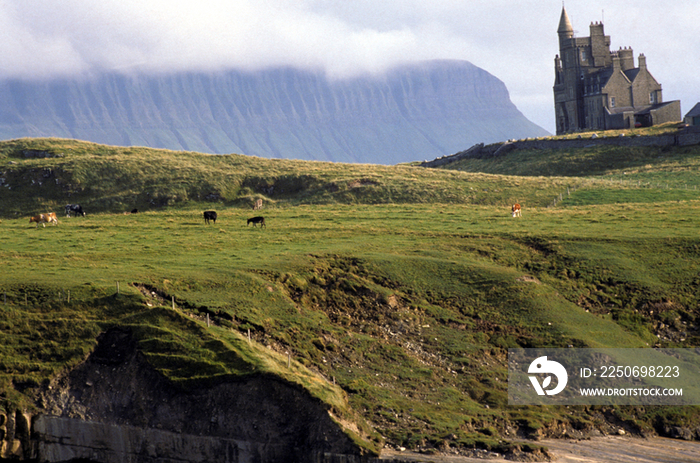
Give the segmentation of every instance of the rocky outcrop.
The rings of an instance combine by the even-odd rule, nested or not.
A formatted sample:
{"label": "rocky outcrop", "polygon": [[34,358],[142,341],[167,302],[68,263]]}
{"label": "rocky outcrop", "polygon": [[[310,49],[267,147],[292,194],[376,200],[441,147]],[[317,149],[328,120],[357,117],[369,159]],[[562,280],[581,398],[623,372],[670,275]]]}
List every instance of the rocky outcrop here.
{"label": "rocky outcrop", "polygon": [[23,413],[18,411],[7,414],[0,412],[0,460],[5,459],[23,459],[28,452],[30,445],[31,414]]}
{"label": "rocky outcrop", "polygon": [[24,81],[0,81],[0,139],[49,136],[78,139],[112,145],[132,145],[216,153],[235,153],[278,158],[388,164],[426,159],[454,153],[477,142],[491,143],[505,139],[544,136],[547,132],[525,118],[510,100],[506,86],[493,75],[465,61],[430,61],[397,68],[382,76],[332,80],[321,73],[286,68],[252,72],[231,71],[214,74],[187,74],[148,76],[103,75],[84,80]]}
{"label": "rocky outcrop", "polygon": [[327,406],[300,387],[272,376],[258,375],[229,380],[195,390],[185,390],[178,387],[152,368],[138,350],[129,330],[113,329],[100,337],[97,347],[85,362],[53,381],[42,394],[38,404],[42,411],[33,417],[20,413],[4,419],[2,457],[45,462],[90,461],[105,463],[238,462],[283,463],[322,461],[325,455],[344,455],[351,461],[365,461],[369,457],[340,427],[331,417]]}
{"label": "rocky outcrop", "polygon": [[261,461],[253,458],[257,449],[249,447],[247,442],[231,439],[192,435],[124,425],[114,425],[84,420],[41,415],[34,420],[31,456],[42,462],[90,461],[103,463],[114,462],[208,462],[235,463],[245,461]]}

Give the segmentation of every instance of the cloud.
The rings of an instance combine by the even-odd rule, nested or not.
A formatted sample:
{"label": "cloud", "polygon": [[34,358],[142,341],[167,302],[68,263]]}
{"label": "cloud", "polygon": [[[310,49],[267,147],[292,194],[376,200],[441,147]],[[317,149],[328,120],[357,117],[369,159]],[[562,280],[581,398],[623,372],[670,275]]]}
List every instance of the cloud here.
{"label": "cloud", "polygon": [[[190,70],[208,71],[229,68],[255,69],[283,65],[317,68],[339,77],[367,72],[377,73],[406,60],[427,59],[443,54],[440,49],[454,49],[450,42],[460,41],[457,37],[442,33],[437,23],[422,22],[411,28],[404,24],[380,27],[361,23],[359,16],[346,18],[341,15],[352,2],[335,2],[311,1],[291,2],[279,0],[209,0],[205,1],[123,0],[116,2],[101,2],[90,0],[31,0],[27,1],[5,0],[0,9],[0,22],[7,38],[0,46],[3,61],[0,71],[4,77],[31,78],[28,69],[35,69],[35,76],[63,75],[108,70],[129,70],[147,72],[166,72]],[[366,2],[367,11],[377,11],[378,7]]]}
{"label": "cloud", "polygon": [[34,78],[51,76],[57,74],[71,74],[82,67],[82,60],[73,48],[67,38],[30,30],[25,23],[21,10],[12,4],[2,3],[0,9],[0,76],[5,77]]}
{"label": "cloud", "polygon": [[[322,71],[334,78],[379,73],[408,61],[443,58],[468,60],[505,81],[515,104],[533,121],[553,131],[552,89],[554,55],[559,52],[556,31],[561,10],[561,0],[492,0],[485,2],[457,0],[215,0],[0,0],[0,78],[41,79],[58,76],[83,76],[106,71],[154,73],[235,69],[252,70],[278,66],[294,66]],[[612,49],[631,45],[637,53],[645,52],[651,73],[662,83],[667,99],[698,98],[700,57],[692,42],[700,9],[697,0],[676,0],[659,9],[657,0],[621,0],[613,3],[601,0],[566,6],[578,35],[587,36],[589,23],[605,18],[606,32],[612,39]]]}

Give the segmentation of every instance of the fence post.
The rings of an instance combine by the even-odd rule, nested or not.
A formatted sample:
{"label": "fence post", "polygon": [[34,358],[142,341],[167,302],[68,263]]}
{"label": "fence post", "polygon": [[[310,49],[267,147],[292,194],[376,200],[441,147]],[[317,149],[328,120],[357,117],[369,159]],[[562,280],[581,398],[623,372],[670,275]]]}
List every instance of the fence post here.
{"label": "fence post", "polygon": [[250,328],[248,328],[248,342],[251,343],[251,337]]}
{"label": "fence post", "polygon": [[207,327],[210,327],[210,318],[208,313],[207,312],[206,317]]}
{"label": "fence post", "polygon": [[117,290],[116,294],[118,295],[120,294],[120,290],[119,281],[117,281],[116,284],[116,292]]}
{"label": "fence post", "polygon": [[171,296],[172,300],[172,308],[174,311],[175,307],[175,303],[174,296]]}

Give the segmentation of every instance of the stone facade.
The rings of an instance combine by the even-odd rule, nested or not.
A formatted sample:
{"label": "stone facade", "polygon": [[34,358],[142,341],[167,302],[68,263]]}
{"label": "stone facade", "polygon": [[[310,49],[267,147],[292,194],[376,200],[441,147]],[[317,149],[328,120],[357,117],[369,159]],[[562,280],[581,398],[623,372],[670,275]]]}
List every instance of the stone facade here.
{"label": "stone facade", "polygon": [[589,37],[576,37],[567,13],[563,7],[558,29],[560,53],[555,58],[555,74],[554,97],[557,134],[594,130],[621,129],[656,125],[667,122],[681,120],[680,101],[664,102],[661,86],[649,72],[644,54],[639,54],[637,67],[635,67],[633,49],[625,47],[611,53],[610,46],[610,37],[605,35],[603,23],[591,23]]}

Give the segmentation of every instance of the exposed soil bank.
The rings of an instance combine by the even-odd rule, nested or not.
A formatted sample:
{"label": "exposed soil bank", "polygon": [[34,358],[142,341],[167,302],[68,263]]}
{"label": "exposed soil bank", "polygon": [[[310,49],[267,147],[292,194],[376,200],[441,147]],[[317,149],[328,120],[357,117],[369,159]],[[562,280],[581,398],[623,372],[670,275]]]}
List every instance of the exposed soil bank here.
{"label": "exposed soil bank", "polygon": [[[700,443],[658,437],[648,438],[641,438],[609,436],[582,440],[556,439],[538,440],[537,444],[548,448],[556,463],[610,463],[614,462],[627,463],[696,463],[700,461]],[[410,462],[459,463],[491,462],[496,463],[513,461],[500,457],[492,457],[486,451],[481,458],[472,457],[437,455],[424,455],[387,450],[382,452],[382,459],[400,459]]]}

